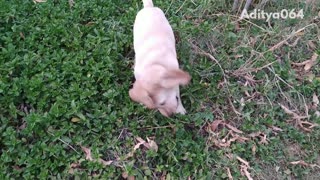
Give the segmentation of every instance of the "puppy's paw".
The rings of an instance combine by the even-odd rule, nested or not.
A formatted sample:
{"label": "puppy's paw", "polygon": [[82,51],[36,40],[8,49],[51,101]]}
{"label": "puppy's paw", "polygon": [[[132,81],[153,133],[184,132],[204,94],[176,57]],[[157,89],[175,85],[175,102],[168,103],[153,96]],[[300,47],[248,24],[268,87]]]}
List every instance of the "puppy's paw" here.
{"label": "puppy's paw", "polygon": [[187,113],[185,109],[182,105],[179,105],[176,110],[176,113],[183,114],[183,115]]}

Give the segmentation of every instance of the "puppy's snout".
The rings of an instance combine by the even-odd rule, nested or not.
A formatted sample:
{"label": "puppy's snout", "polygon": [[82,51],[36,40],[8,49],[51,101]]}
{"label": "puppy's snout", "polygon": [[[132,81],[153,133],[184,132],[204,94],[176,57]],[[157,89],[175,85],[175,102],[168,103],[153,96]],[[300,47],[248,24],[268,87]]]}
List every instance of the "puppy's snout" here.
{"label": "puppy's snout", "polygon": [[172,115],[174,113],[166,109],[162,108],[158,110],[160,111],[160,113],[165,116],[168,117]]}

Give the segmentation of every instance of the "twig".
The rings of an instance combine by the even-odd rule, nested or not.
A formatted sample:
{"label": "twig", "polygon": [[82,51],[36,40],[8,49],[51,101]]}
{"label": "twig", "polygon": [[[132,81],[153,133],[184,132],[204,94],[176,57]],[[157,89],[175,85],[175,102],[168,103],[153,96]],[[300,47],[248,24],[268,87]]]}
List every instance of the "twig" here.
{"label": "twig", "polygon": [[[70,145],[70,144],[59,138],[57,138],[58,140],[65,144],[73,150],[78,154],[80,154],[77,150]],[[50,133],[52,132],[47,131],[50,135],[54,136],[54,134]]]}
{"label": "twig", "polygon": [[166,125],[168,126],[164,126],[150,127],[141,127],[136,129],[149,129],[147,130],[154,129],[158,129],[171,128],[175,127],[175,125]]}

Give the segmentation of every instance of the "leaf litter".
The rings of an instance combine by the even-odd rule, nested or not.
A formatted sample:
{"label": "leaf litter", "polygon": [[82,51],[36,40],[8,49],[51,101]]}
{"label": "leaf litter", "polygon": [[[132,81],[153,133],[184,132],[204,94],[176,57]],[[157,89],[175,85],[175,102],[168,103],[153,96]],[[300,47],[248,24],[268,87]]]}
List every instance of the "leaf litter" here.
{"label": "leaf litter", "polygon": [[[128,159],[129,158],[134,156],[135,151],[143,146],[146,148],[157,152],[158,150],[158,146],[155,141],[148,137],[147,136],[147,141],[146,141],[139,137],[137,137],[136,139],[137,141],[137,145],[136,143],[132,150],[132,151],[127,154],[123,159],[120,159],[119,157],[115,160],[111,160],[107,161],[101,158],[93,158],[92,156],[91,149],[87,147],[83,146],[81,146],[82,151],[85,153],[85,158],[86,160],[99,163],[105,166],[108,166],[113,164],[117,166],[117,165],[119,161]],[[73,174],[75,168],[80,169],[80,161],[76,162],[78,163],[72,163],[70,166],[69,173],[72,174]],[[129,177],[132,179],[132,178],[130,175]]]}
{"label": "leaf litter", "polygon": [[291,64],[295,66],[303,66],[305,71],[309,71],[315,64],[316,66],[318,55],[317,53],[314,53],[311,58],[305,61],[298,63],[296,63],[292,62]]}
{"label": "leaf litter", "polygon": [[287,107],[279,103],[280,107],[283,109],[286,114],[290,115],[292,119],[287,121],[290,122],[294,121],[297,126],[298,124],[298,128],[299,127],[303,130],[307,132],[311,132],[313,128],[319,126],[318,124],[309,122],[307,121],[302,121],[302,119],[306,119],[310,117],[308,116],[302,116],[298,114],[292,110],[291,110]]}

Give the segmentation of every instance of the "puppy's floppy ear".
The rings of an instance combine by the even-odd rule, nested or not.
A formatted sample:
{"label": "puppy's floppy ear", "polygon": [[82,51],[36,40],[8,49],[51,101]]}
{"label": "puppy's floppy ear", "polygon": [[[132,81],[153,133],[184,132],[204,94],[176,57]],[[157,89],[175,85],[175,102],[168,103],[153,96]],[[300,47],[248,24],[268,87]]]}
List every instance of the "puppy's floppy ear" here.
{"label": "puppy's floppy ear", "polygon": [[175,69],[173,70],[168,70],[163,76],[160,83],[162,87],[167,88],[172,88],[178,85],[187,85],[191,79],[191,76],[186,72],[180,69]]}
{"label": "puppy's floppy ear", "polygon": [[149,95],[148,93],[143,87],[139,81],[135,81],[134,85],[133,83],[133,88],[129,90],[129,95],[132,100],[136,102],[144,104],[146,106],[151,109],[155,108],[155,107],[154,103],[152,99]]}

